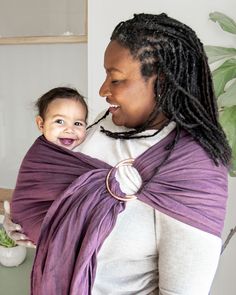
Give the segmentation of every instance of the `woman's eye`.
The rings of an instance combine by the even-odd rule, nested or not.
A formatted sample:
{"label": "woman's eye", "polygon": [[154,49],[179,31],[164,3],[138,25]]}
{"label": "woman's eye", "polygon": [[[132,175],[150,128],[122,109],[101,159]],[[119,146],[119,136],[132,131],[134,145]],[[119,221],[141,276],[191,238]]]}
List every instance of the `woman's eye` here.
{"label": "woman's eye", "polygon": [[57,119],[55,122],[62,125],[64,122],[62,119]]}
{"label": "woman's eye", "polygon": [[119,83],[119,80],[112,80],[112,82],[111,80],[112,84],[116,84]]}

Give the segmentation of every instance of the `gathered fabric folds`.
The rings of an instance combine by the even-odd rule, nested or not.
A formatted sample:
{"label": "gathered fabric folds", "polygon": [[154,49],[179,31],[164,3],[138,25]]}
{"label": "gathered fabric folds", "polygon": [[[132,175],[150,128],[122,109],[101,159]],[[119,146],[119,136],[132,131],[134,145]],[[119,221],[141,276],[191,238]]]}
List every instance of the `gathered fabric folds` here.
{"label": "gathered fabric folds", "polygon": [[[113,167],[104,162],[81,153],[64,149],[49,142],[42,136],[37,139],[24,158],[19,173],[11,205],[12,216],[14,221],[21,224],[25,232],[37,245],[36,254],[31,276],[31,295],[53,294],[51,295],[77,294],[86,295],[91,293],[96,273],[97,254],[103,243],[114,227],[119,214],[125,209],[125,202],[113,198],[108,191],[106,185],[106,176]],[[220,237],[223,228],[227,196],[227,170],[223,165],[216,166],[199,144],[185,131],[181,131],[180,138],[166,162],[156,172],[156,169],[170,151],[165,147],[173,141],[175,135],[175,129],[165,138],[150,148],[134,160],[133,167],[137,169],[142,179],[142,185],[136,194],[137,199],[170,216],[189,225]],[[115,177],[115,173],[111,173],[109,180],[111,191],[120,196],[124,196]]]}

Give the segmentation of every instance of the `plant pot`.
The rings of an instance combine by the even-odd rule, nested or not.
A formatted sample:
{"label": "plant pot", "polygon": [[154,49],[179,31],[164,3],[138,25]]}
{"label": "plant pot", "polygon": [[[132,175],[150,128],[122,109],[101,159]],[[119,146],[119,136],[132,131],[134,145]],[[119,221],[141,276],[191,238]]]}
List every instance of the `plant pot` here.
{"label": "plant pot", "polygon": [[25,259],[26,257],[26,247],[18,245],[17,246],[8,248],[1,246],[0,247],[0,264],[4,265],[2,266],[12,267],[20,265]]}

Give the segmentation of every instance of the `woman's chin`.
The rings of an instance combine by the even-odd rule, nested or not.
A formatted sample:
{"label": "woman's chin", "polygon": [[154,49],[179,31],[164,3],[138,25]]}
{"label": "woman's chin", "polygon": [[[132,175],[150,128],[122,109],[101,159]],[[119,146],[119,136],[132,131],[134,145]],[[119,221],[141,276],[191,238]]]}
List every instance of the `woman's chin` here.
{"label": "woman's chin", "polygon": [[125,126],[123,121],[122,120],[118,120],[120,119],[116,117],[117,116],[112,115],[112,119],[113,123],[117,126]]}
{"label": "woman's chin", "polygon": [[136,125],[138,125],[131,122],[129,122],[123,118],[113,115],[112,114],[112,119],[113,123],[117,126],[124,127],[130,129],[136,129]]}

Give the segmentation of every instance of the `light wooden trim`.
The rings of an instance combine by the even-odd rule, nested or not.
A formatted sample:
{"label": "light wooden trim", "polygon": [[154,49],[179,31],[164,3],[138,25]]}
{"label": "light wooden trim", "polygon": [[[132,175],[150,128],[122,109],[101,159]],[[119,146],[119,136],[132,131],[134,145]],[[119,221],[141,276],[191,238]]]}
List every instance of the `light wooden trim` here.
{"label": "light wooden trim", "polygon": [[39,36],[19,37],[4,37],[0,38],[0,45],[13,45],[32,44],[45,44],[64,43],[86,43],[87,41],[87,36],[85,35],[74,35],[70,36]]}

